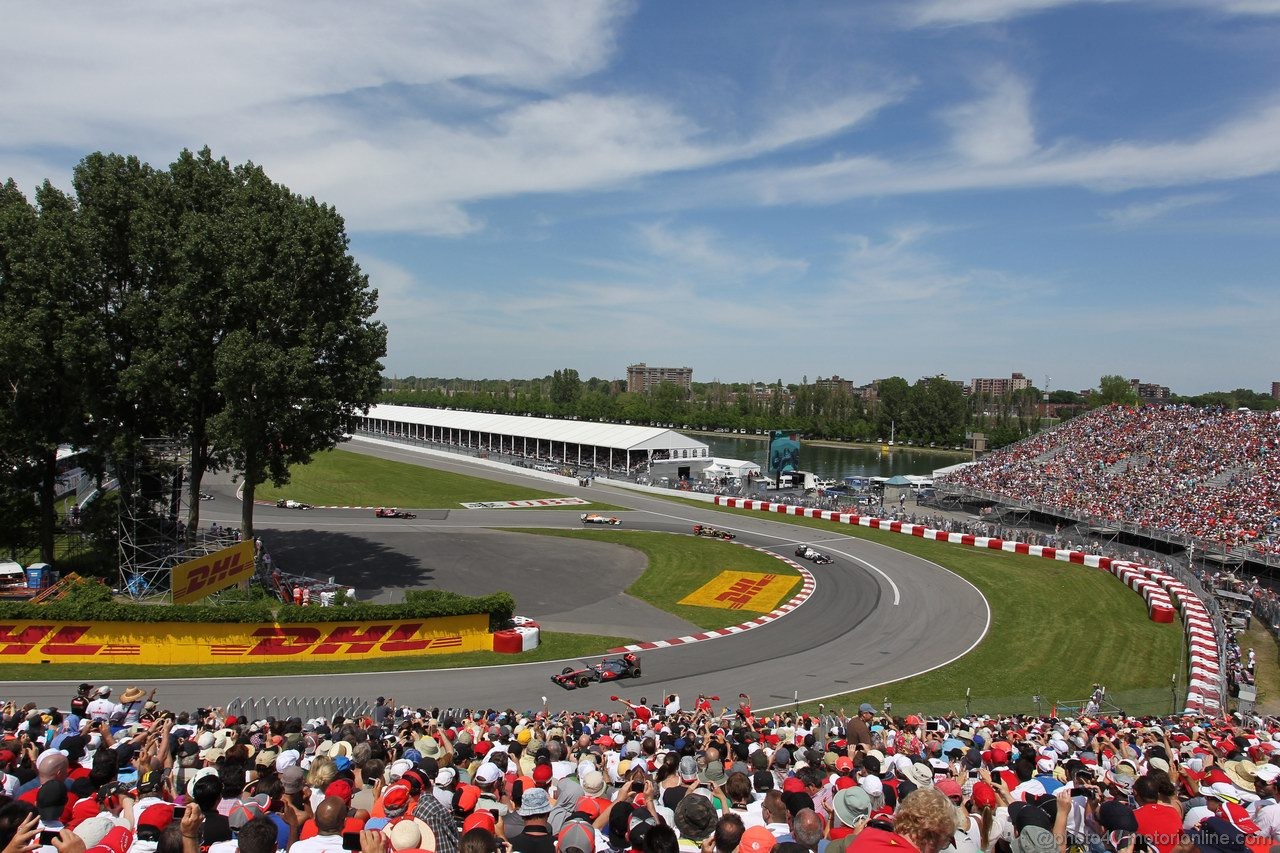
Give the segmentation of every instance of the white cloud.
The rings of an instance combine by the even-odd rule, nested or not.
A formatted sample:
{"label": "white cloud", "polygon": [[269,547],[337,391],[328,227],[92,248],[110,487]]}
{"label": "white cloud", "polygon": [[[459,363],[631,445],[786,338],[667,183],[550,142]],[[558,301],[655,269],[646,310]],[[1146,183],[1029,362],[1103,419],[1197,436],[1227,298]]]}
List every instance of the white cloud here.
{"label": "white cloud", "polygon": [[953,132],[953,144],[958,154],[966,160],[977,164],[998,164],[1020,160],[1030,156],[1036,151],[1035,133],[1030,110],[1030,87],[1025,81],[1003,69],[994,69],[986,73],[981,84],[987,91],[984,96],[970,103],[958,106],[946,111],[945,117]]}
{"label": "white cloud", "polygon": [[[398,230],[460,235],[483,228],[484,220],[467,207],[480,200],[533,193],[560,193],[616,187],[638,178],[739,160],[824,138],[861,122],[898,96],[891,90],[818,99],[787,92],[792,108],[776,110],[757,127],[732,135],[717,133],[671,103],[645,94],[589,91],[588,77],[608,65],[628,3],[601,0],[514,0],[482,4],[450,0],[421,5],[280,2],[264,6],[227,0],[200,15],[155,0],[124,5],[23,6],[6,18],[6,85],[0,88],[0,111],[8,117],[0,155],[53,147],[66,150],[116,149],[166,164],[180,148],[207,145],[233,160],[252,159],[298,192],[317,195],[342,210],[352,230]],[[77,16],[76,27],[63,26],[68,15]]]}
{"label": "white cloud", "polygon": [[689,273],[704,272],[733,279],[766,276],[778,273],[800,275],[808,270],[809,264],[806,260],[785,258],[753,248],[727,245],[722,237],[710,229],[698,227],[675,229],[668,223],[651,223],[637,228],[643,247],[657,257],[674,262]]}
{"label": "white cloud", "polygon": [[883,239],[863,234],[851,236],[837,276],[837,289],[860,305],[861,313],[907,310],[916,311],[921,304],[950,306],[946,313],[952,315],[963,306],[981,304],[989,308],[1004,305],[1028,292],[1044,290],[1044,284],[1018,278],[1002,271],[957,264],[924,248],[928,240],[944,229],[917,224],[893,229]]}
{"label": "white cloud", "polygon": [[1263,176],[1280,170],[1280,105],[1267,103],[1192,140],[1167,142],[1122,141],[1106,144],[1059,143],[1010,162],[972,163],[945,154],[929,160],[899,162],[876,156],[850,157],[812,165],[737,173],[713,180],[706,192],[765,204],[830,203],[852,198],[962,191],[1054,187],[1078,187],[1107,192],[1141,188],[1177,187]]}
{"label": "white cloud", "polygon": [[1128,226],[1143,224],[1166,216],[1172,213],[1191,207],[1208,204],[1213,204],[1223,201],[1227,196],[1222,193],[1191,193],[1185,194],[1173,195],[1147,202],[1140,202],[1104,211],[1102,215],[1114,224]]}
{"label": "white cloud", "polygon": [[1084,5],[1137,4],[1195,7],[1213,14],[1233,16],[1259,16],[1280,15],[1280,0],[922,0],[904,8],[904,16],[909,23],[916,26],[957,25],[996,23],[1039,13],[1061,7]]}

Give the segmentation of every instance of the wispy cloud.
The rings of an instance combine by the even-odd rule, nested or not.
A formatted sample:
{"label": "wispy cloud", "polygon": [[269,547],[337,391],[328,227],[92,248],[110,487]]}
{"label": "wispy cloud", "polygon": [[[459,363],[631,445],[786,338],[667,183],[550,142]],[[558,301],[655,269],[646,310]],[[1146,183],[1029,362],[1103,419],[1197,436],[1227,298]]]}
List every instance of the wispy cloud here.
{"label": "wispy cloud", "polygon": [[1019,299],[1026,293],[1045,290],[1044,283],[1022,279],[1002,271],[958,264],[926,248],[929,239],[949,230],[922,224],[914,224],[893,229],[881,237],[859,233],[847,238],[848,247],[836,274],[837,288],[863,305],[882,310],[925,304],[957,306],[980,303],[989,307]]}
{"label": "wispy cloud", "polygon": [[777,273],[801,275],[809,269],[807,260],[786,258],[753,247],[729,245],[722,236],[707,228],[701,227],[677,228],[667,221],[642,225],[637,229],[643,248],[654,256],[672,262],[691,271],[706,272],[719,276],[735,279],[769,276]]}
{"label": "wispy cloud", "polygon": [[1035,130],[1031,116],[1030,87],[1026,81],[1003,68],[992,68],[983,73],[981,85],[988,91],[977,100],[946,110],[944,116],[953,131],[953,144],[958,154],[967,161],[979,164],[998,164],[1024,160],[1036,151]]}
{"label": "wispy cloud", "polygon": [[[6,159],[35,150],[120,149],[165,163],[181,148],[207,144],[235,160],[252,158],[298,191],[321,196],[341,208],[353,230],[396,230],[458,235],[481,229],[485,221],[468,208],[476,201],[533,193],[565,193],[619,187],[639,178],[733,162],[825,138],[860,123],[900,95],[897,91],[840,92],[826,99],[790,92],[792,108],[772,110],[754,126],[732,132],[704,125],[679,106],[651,94],[621,90],[594,91],[587,81],[613,58],[619,26],[632,6],[619,0],[505,0],[484,4],[449,0],[418,6],[283,2],[264,8],[231,0],[199,17],[152,0],[109,8],[84,2],[75,8],[80,24],[70,32],[63,26],[68,10],[35,4],[14,11],[6,19],[8,77],[0,92],[0,109],[7,117],[0,152]],[[54,38],[61,50],[45,49]]]}
{"label": "wispy cloud", "polygon": [[1132,226],[1146,223],[1187,208],[1209,204],[1215,204],[1224,200],[1229,196],[1223,193],[1191,193],[1168,196],[1151,201],[1136,203],[1103,211],[1102,215],[1112,223],[1122,226]]}
{"label": "wispy cloud", "polygon": [[907,22],[916,26],[958,25],[995,23],[1044,12],[1056,8],[1081,5],[1135,5],[1140,4],[1191,7],[1196,7],[1212,14],[1231,16],[1261,16],[1280,15],[1280,0],[922,0],[903,6],[902,13]]}
{"label": "wispy cloud", "polygon": [[815,164],[741,172],[714,179],[706,192],[761,204],[829,203],[855,198],[982,190],[1075,187],[1107,192],[1132,189],[1188,186],[1268,175],[1280,170],[1280,104],[1263,104],[1191,140],[1154,142],[1126,141],[1091,145],[1065,141],[1038,149],[1034,154],[1005,162],[972,163],[947,151],[927,160],[897,161],[874,155],[848,157]]}

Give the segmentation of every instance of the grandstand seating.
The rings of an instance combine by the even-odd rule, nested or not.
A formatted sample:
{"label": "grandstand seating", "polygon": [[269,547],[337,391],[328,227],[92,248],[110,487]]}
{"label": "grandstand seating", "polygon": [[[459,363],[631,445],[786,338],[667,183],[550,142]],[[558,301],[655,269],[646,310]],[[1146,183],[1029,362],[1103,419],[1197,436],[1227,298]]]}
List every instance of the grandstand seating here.
{"label": "grandstand seating", "polygon": [[1280,412],[1255,412],[1167,405],[1135,407],[1113,406],[1099,409],[994,453],[973,465],[939,478],[939,483],[994,492],[1012,499],[1051,506],[1070,514],[1112,523],[1126,522],[1229,548],[1244,547],[1254,553],[1280,555]]}

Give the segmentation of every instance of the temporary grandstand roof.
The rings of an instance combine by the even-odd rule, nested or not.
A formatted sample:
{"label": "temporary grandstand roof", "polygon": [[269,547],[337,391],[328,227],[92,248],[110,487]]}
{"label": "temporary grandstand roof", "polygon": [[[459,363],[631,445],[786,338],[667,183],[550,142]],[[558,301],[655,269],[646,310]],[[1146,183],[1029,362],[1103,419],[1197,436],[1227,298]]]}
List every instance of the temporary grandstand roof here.
{"label": "temporary grandstand roof", "polygon": [[632,451],[681,450],[701,451],[706,456],[708,445],[670,429],[644,426],[609,424],[586,421],[520,416],[395,405],[374,405],[366,416],[401,423],[519,437]]}

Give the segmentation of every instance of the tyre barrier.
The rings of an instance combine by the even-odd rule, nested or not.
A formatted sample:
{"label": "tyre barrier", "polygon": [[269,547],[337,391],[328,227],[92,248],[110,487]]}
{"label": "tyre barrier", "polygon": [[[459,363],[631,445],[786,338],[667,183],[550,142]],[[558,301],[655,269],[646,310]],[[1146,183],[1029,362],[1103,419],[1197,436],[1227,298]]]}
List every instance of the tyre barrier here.
{"label": "tyre barrier", "polygon": [[516,616],[511,619],[511,627],[493,632],[493,651],[506,654],[517,654],[538,648],[540,644],[540,627],[538,623],[526,617]]}
{"label": "tyre barrier", "polygon": [[1217,636],[1204,603],[1184,584],[1164,571],[1128,561],[1071,550],[1016,542],[994,538],[934,530],[922,525],[848,513],[717,495],[714,502],[721,506],[818,519],[882,530],[950,544],[1021,554],[1077,564],[1109,572],[1131,589],[1141,595],[1147,604],[1149,618],[1156,623],[1173,623],[1175,605],[1181,614],[1188,647],[1190,680],[1185,713],[1209,716],[1222,715],[1223,677]]}

